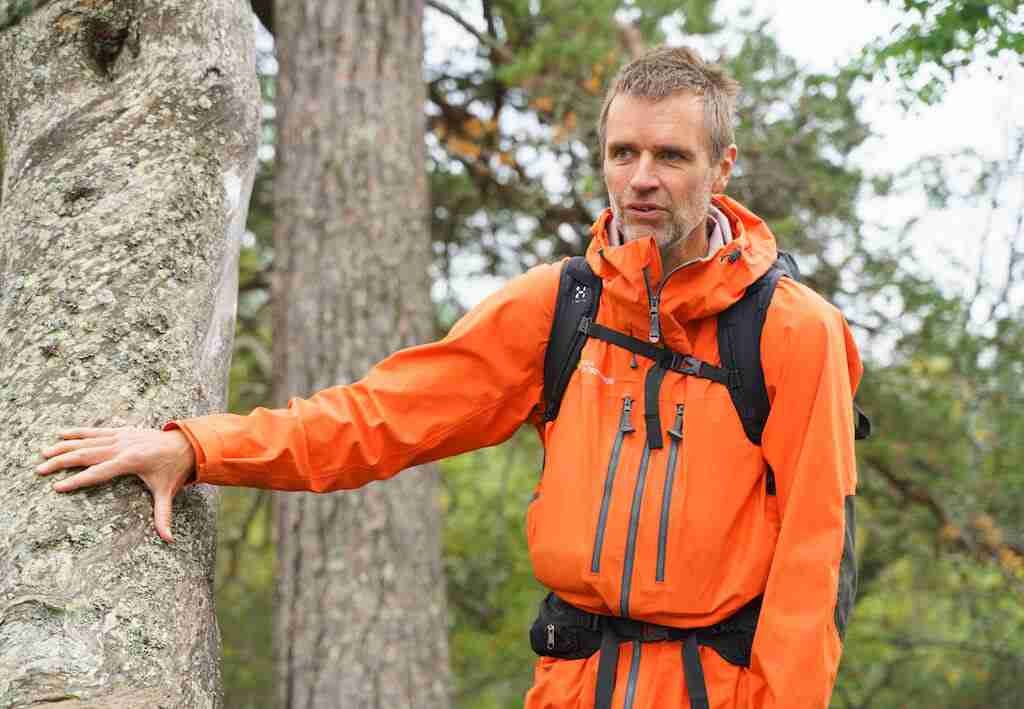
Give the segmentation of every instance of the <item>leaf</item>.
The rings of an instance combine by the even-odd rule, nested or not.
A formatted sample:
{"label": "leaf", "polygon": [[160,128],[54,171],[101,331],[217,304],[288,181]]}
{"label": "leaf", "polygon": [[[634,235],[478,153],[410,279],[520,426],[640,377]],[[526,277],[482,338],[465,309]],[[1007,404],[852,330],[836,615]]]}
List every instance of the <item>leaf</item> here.
{"label": "leaf", "polygon": [[456,136],[449,136],[445,143],[448,149],[452,152],[461,157],[476,160],[481,156],[482,149],[479,145],[469,140]]}

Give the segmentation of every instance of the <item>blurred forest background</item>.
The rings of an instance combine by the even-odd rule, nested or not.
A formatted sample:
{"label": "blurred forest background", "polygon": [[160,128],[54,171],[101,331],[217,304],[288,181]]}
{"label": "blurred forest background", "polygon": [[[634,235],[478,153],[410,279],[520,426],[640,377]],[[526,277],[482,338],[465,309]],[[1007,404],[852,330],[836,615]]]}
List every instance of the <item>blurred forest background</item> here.
{"label": "blurred forest background", "polygon": [[[594,125],[607,82],[636,52],[662,42],[686,43],[725,63],[744,86],[737,129],[740,159],[729,193],[766,219],[783,247],[795,254],[809,284],[841,306],[853,326],[868,369],[858,400],[873,417],[877,435],[859,446],[858,550],[860,588],[832,705],[839,709],[917,707],[1020,707],[1024,694],[1024,200],[1024,119],[1008,117],[1004,153],[997,159],[970,149],[932,155],[896,171],[866,165],[861,149],[878,133],[865,116],[865,85],[889,85],[894,107],[912,122],[927,114],[959,79],[973,71],[995,76],[1024,55],[1024,21],[1018,1],[889,1],[899,20],[889,35],[865,40],[857,57],[827,73],[815,73],[782,51],[766,18],[752,11],[728,17],[714,0],[427,0],[424,115],[432,203],[433,281],[437,336],[442,335],[474,299],[533,264],[584,251],[589,224],[605,204]],[[455,705],[467,709],[519,708],[533,673],[526,632],[542,592],[530,574],[522,529],[525,507],[540,468],[540,449],[526,430],[505,445],[443,462],[444,545]],[[260,491],[224,490],[217,587],[228,708],[266,707],[271,696],[274,551],[271,495]],[[274,258],[271,239],[275,72],[273,40],[264,33],[259,65],[264,96],[264,143],[242,256],[238,327],[231,376],[231,409],[242,413],[269,402],[272,358],[269,294]],[[996,105],[978,105],[979,114],[999,110]],[[812,30],[843,34],[840,26]],[[899,205],[883,216],[879,205]]]}

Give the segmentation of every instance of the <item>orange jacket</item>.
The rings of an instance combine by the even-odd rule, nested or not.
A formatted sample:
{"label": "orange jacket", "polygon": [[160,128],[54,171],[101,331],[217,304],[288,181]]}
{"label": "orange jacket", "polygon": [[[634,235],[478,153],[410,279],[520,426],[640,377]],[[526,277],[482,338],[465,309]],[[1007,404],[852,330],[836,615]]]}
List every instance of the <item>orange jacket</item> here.
{"label": "orange jacket", "polygon": [[[534,267],[474,308],[441,341],[400,351],[381,362],[361,381],[290,401],[286,410],[257,409],[247,416],[217,415],[176,422],[196,448],[198,482],[320,492],[357,487],[414,465],[502,442],[527,420],[535,422],[546,449],[545,467],[527,512],[527,539],[536,577],[579,608],[681,627],[707,626],[722,620],[761,593],[765,597],[749,670],[729,667],[701,647],[711,697],[724,683],[737,695],[734,707],[806,709],[827,707],[841,652],[834,616],[844,529],[844,499],[856,485],[851,402],[863,369],[843,315],[804,285],[782,278],[769,309],[762,337],[762,362],[772,407],[759,449],[747,439],[727,390],[719,384],[669,371],[660,389],[662,427],[673,430],[662,449],[644,452],[643,379],[650,361],[596,339],[588,340],[555,422],[538,424],[544,355],[552,321],[560,264]],[[736,301],[776,259],[775,239],[760,219],[725,196],[716,195],[715,203],[729,217],[735,238],[710,259],[683,267],[668,278],[661,297],[662,341],[673,349],[718,365],[715,315]],[[655,285],[662,279],[659,251],[651,238],[611,247],[606,233],[610,212],[597,220],[586,259],[605,283],[597,322],[646,340],[649,317],[643,269]],[[591,706],[594,664],[543,659],[527,706]],[[662,706],[657,682],[636,685],[649,696],[633,706]],[[775,475],[777,495],[767,494],[765,478],[769,464]],[[624,674],[615,685],[618,698],[626,685]],[[628,651],[619,663],[628,672]]]}

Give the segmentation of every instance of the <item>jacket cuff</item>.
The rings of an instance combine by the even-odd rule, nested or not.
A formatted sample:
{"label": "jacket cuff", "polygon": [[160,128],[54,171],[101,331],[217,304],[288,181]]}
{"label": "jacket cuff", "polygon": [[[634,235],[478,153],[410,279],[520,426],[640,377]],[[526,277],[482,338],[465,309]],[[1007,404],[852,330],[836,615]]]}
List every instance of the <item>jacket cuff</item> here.
{"label": "jacket cuff", "polygon": [[222,459],[220,438],[212,428],[203,426],[199,419],[172,420],[163,426],[163,431],[179,430],[183,433],[192,447],[195,457],[195,466],[193,474],[185,484],[203,483],[217,484],[211,473],[211,467]]}

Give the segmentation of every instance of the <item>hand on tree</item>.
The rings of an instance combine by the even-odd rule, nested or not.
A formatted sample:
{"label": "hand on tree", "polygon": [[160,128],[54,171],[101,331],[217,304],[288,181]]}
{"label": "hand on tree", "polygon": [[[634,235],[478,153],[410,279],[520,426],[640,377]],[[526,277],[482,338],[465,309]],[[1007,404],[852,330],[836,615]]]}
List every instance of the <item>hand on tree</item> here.
{"label": "hand on tree", "polygon": [[171,531],[172,500],[179,490],[188,482],[195,468],[195,454],[185,435],[179,430],[162,431],[150,429],[112,428],[75,428],[60,433],[62,441],[41,452],[47,461],[37,467],[37,474],[48,475],[63,469],[81,467],[85,470],[53,484],[53,489],[62,493],[107,482],[116,477],[129,474],[136,474],[150,490],[154,503],[154,520],[157,533],[165,542],[173,542]]}

